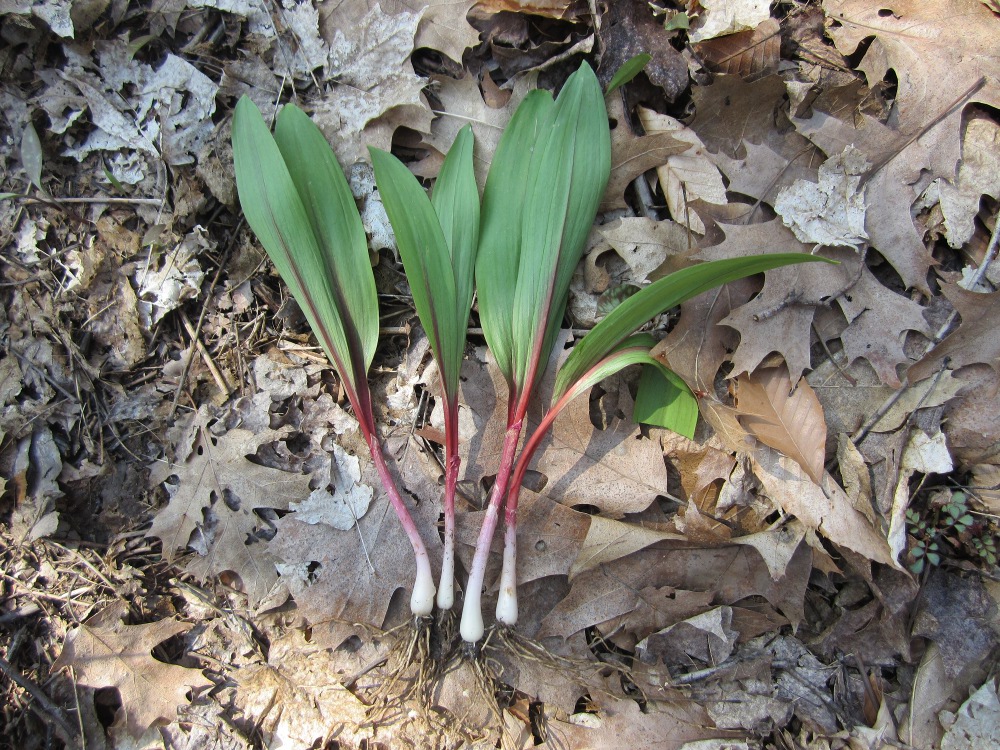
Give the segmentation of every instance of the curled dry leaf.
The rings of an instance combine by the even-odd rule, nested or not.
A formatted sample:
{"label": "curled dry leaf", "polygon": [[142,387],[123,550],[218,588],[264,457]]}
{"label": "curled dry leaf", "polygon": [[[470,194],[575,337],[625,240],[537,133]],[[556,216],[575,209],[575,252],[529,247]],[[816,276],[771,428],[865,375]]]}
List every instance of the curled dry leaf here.
{"label": "curled dry leaf", "polygon": [[796,461],[817,484],[822,483],[827,429],[822,407],[813,390],[803,378],[793,389],[786,366],[756,370],[752,375],[742,374],[737,381],[737,408],[741,422],[749,432],[762,442],[782,452]]}

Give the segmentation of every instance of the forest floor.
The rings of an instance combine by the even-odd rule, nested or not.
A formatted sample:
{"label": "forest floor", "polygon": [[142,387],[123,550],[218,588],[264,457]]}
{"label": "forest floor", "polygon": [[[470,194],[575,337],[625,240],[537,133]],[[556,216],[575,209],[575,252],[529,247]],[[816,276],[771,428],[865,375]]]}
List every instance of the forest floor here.
{"label": "forest floor", "polygon": [[[471,747],[877,750],[999,747],[1000,301],[997,250],[1000,184],[1000,9],[995,0],[656,1],[544,0],[314,0],[256,3],[249,0],[0,0],[0,631],[0,748],[173,749]],[[460,127],[472,123],[480,189],[502,129],[529,89],[555,90],[586,60],[604,84],[638,53],[651,55],[643,73],[605,97],[612,125],[612,178],[572,286],[565,325],[577,336],[640,286],[696,262],[772,252],[812,252],[840,262],[780,268],[693,299],[650,323],[656,354],[698,394],[701,418],[693,440],[632,421],[638,371],[609,378],[563,413],[532,467],[519,512],[520,621],[515,631],[492,628],[479,654],[464,650],[446,613],[415,626],[407,612],[413,560],[373,469],[338,378],[239,210],[230,146],[233,107],[246,94],[270,122],[284,103],[299,104],[325,133],[347,173],[366,228],[382,314],[380,346],[370,375],[380,429],[434,563],[439,565],[442,420],[434,370],[368,160],[368,145],[393,151],[430,187]],[[507,399],[474,310],[462,379],[462,465],[458,519],[460,582],[469,566],[504,431]],[[493,550],[484,597],[491,613],[501,557]]]}

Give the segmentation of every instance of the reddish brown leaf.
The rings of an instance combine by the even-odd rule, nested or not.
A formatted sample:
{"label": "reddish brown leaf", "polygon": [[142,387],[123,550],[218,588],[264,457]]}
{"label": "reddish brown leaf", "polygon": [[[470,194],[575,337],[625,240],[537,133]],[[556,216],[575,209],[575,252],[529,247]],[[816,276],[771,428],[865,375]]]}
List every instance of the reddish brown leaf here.
{"label": "reddish brown leaf", "polygon": [[779,60],[781,43],[780,25],[777,20],[769,18],[754,29],[718,37],[694,45],[695,50],[711,70],[719,73],[740,75],[744,80],[752,81],[776,71]]}
{"label": "reddish brown leaf", "polygon": [[824,469],[825,445],[827,428],[822,408],[813,390],[803,378],[793,390],[786,366],[759,370],[750,375],[742,374],[737,381],[737,408],[740,414],[740,420],[747,430],[762,442],[782,452],[797,462],[817,484],[821,483]]}

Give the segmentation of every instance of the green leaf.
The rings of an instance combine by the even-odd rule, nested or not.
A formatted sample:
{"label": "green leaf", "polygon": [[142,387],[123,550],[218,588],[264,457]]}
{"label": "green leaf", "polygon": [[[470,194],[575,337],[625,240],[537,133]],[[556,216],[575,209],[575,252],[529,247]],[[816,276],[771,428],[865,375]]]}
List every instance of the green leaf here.
{"label": "green leaf", "polygon": [[566,82],[555,103],[551,121],[544,130],[535,156],[530,163],[521,232],[521,252],[514,295],[512,320],[514,379],[525,399],[540,375],[562,321],[572,275],[580,259],[610,174],[610,133],[603,95],[596,77],[588,65],[583,64]]}
{"label": "green leaf", "polygon": [[465,329],[459,326],[455,316],[457,301],[455,278],[448,244],[437,215],[429,198],[412,173],[392,154],[370,147],[378,190],[394,231],[397,245],[412,294],[416,311],[428,335],[435,356],[439,364],[446,393],[457,393],[458,370],[464,348]]}
{"label": "green leaf", "polygon": [[684,30],[690,28],[690,19],[686,12],[681,12],[675,14],[664,23],[664,29],[668,31],[673,30]]}
{"label": "green leaf", "polygon": [[624,63],[615,74],[609,83],[605,93],[610,94],[621,86],[635,78],[646,66],[652,59],[651,55],[647,53],[640,53]]}
{"label": "green leaf", "polygon": [[127,195],[127,192],[122,184],[107,167],[102,160],[102,170],[106,178],[119,193],[123,195]]}
{"label": "green leaf", "polygon": [[655,316],[699,294],[737,279],[782,266],[802,262],[834,262],[818,256],[794,253],[779,253],[726,259],[704,263],[675,272],[642,289],[624,302],[599,323],[575,346],[558,373],[553,398],[554,402],[596,363],[639,327]]}
{"label": "green leaf", "polygon": [[649,366],[644,367],[639,383],[633,414],[634,422],[666,428],[691,439],[694,435],[698,416],[698,400],[683,380],[677,374],[662,366],[657,367]]}
{"label": "green leaf", "polygon": [[[256,107],[245,95],[237,104],[232,127],[234,163],[239,197],[247,222],[258,238],[301,308],[324,350],[352,396],[367,394],[367,382],[357,377],[360,366],[352,360],[352,351],[333,284],[339,270],[333,267],[332,258],[322,250],[313,230],[309,216],[280,150]],[[359,285],[365,284],[368,279],[357,279]],[[365,414],[357,414],[359,420],[365,420]],[[369,265],[367,275],[373,275]]]}
{"label": "green leaf", "polygon": [[537,150],[541,133],[546,129],[555,104],[549,92],[534,89],[523,99],[502,135],[492,161],[484,190],[481,217],[479,249],[476,262],[476,282],[480,320],[487,343],[508,383],[512,385],[514,374],[512,317],[514,293],[517,285],[521,251],[521,226],[530,167]]}
{"label": "green leaf", "polygon": [[363,224],[348,183],[331,147],[319,129],[303,111],[292,105],[286,105],[277,118],[274,139],[309,218],[309,225],[322,253],[329,284],[341,319],[351,358],[355,365],[357,379],[363,379],[373,360],[378,340],[378,301]]}
{"label": "green leaf", "polygon": [[[462,128],[447,155],[433,189],[431,202],[436,213],[450,253],[454,278],[456,307],[454,313],[456,326],[462,340],[458,350],[458,361],[454,363],[453,385],[457,386],[457,379],[474,292],[475,264],[479,246],[480,204],[473,163],[474,138],[470,124]],[[457,398],[457,388],[453,395]]]}

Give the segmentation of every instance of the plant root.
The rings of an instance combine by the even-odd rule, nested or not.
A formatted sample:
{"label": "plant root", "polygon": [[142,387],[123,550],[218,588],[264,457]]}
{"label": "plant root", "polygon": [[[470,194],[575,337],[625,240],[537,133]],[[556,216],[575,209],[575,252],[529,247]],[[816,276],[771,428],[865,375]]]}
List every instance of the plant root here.
{"label": "plant root", "polygon": [[398,638],[389,651],[382,671],[384,678],[372,693],[368,701],[367,718],[372,726],[393,724],[410,715],[410,709],[416,706],[418,715],[425,717],[429,714],[434,684],[437,678],[437,662],[432,658],[431,647],[434,624],[430,618],[415,618],[412,622],[398,626],[385,635]]}

